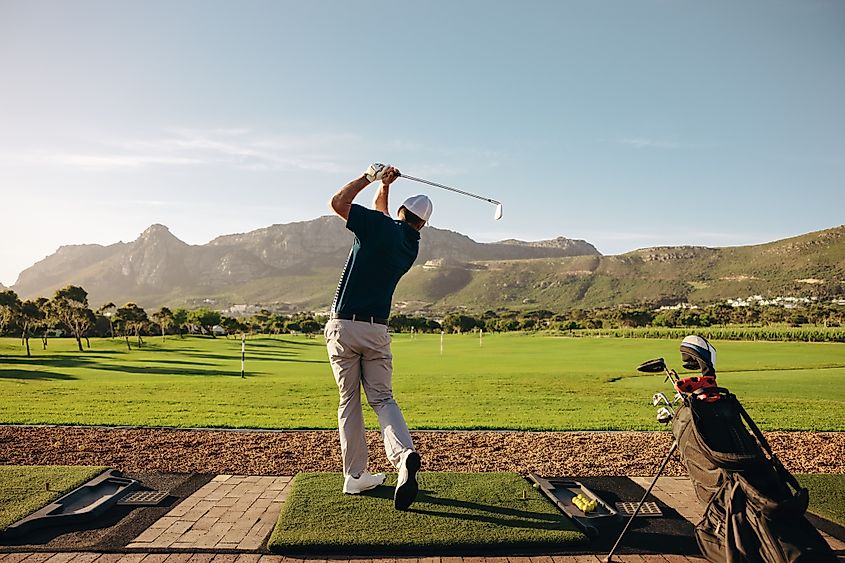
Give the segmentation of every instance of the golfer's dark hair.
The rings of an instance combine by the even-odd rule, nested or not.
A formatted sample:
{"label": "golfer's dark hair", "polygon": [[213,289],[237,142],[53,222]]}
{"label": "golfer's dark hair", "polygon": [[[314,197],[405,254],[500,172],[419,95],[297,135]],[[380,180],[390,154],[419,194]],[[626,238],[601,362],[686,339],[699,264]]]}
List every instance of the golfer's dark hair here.
{"label": "golfer's dark hair", "polygon": [[404,221],[417,228],[421,228],[425,223],[425,221],[415,214],[410,211],[410,210],[403,206],[400,208],[404,210]]}

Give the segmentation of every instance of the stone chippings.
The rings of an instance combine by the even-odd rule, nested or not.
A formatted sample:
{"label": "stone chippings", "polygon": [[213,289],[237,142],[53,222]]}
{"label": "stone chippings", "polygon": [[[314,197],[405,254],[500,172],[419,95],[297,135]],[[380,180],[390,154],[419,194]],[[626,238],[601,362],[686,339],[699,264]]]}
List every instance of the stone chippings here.
{"label": "stone chippings", "polygon": [[[338,436],[335,431],[245,432],[193,430],[62,427],[28,427],[0,426],[0,464],[32,465],[104,465],[127,471],[153,471],[171,473],[207,473],[253,475],[293,475],[300,471],[341,471]],[[673,441],[669,432],[497,432],[471,431],[451,432],[425,431],[413,433],[415,445],[423,457],[423,470],[475,472],[495,471],[536,472],[546,475],[653,475]],[[797,473],[845,473],[845,432],[770,432],[766,435],[776,453],[790,471]],[[390,471],[378,431],[368,434],[371,471]],[[666,468],[665,475],[684,475],[685,471],[676,455]]]}

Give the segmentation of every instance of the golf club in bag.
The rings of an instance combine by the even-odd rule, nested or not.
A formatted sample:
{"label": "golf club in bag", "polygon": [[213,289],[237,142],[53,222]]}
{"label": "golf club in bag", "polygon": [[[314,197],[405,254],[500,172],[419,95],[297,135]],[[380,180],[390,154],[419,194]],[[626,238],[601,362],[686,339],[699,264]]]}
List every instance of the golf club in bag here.
{"label": "golf club in bag", "polygon": [[[704,557],[710,562],[764,563],[835,562],[837,557],[819,533],[805,517],[808,501],[808,492],[783,465],[773,452],[765,437],[733,394],[716,384],[716,351],[703,336],[687,336],[681,344],[680,350],[684,368],[698,370],[702,375],[680,378],[675,371],[667,368],[662,358],[645,362],[638,367],[639,371],[650,373],[663,372],[681,397],[681,403],[671,418],[671,429],[675,439],[654,480],[635,511],[636,515],[675,450],[679,452],[699,501],[705,506],[704,516],[695,528],[696,539]],[[605,561],[610,561],[632,521],[632,515]]]}
{"label": "golf club in bag", "polygon": [[499,220],[502,218],[503,214],[502,204],[495,200],[474,194],[427,180],[410,176],[402,173],[399,177],[437,187],[443,189],[488,202],[496,205],[494,213],[494,219]]}

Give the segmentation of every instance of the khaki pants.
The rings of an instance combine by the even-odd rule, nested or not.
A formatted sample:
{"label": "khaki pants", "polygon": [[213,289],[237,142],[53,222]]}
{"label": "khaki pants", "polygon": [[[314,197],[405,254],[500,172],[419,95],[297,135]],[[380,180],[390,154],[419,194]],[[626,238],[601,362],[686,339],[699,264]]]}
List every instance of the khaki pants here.
{"label": "khaki pants", "polygon": [[403,416],[392,395],[392,354],[390,348],[391,339],[384,325],[359,321],[333,319],[328,321],[325,330],[327,350],[339,392],[338,420],[344,475],[358,476],[367,469],[368,455],[361,400],[361,386],[363,386],[368,402],[378,416],[387,458],[397,468],[402,452],[413,448],[412,440]]}

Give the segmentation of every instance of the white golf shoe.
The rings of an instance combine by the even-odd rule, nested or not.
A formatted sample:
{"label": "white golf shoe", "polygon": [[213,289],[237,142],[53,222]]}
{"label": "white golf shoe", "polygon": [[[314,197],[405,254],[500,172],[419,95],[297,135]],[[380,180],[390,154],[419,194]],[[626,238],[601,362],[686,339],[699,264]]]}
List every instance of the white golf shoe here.
{"label": "white golf shoe", "polygon": [[365,470],[360,476],[356,478],[349,475],[345,475],[343,490],[344,494],[358,494],[365,491],[370,490],[384,483],[386,477],[384,473],[372,474]]}
{"label": "white golf shoe", "polygon": [[416,498],[418,491],[418,484],[416,478],[416,474],[421,465],[421,459],[418,453],[412,450],[408,450],[402,454],[400,458],[396,490],[395,488],[394,503],[395,508],[399,510],[407,510]]}

